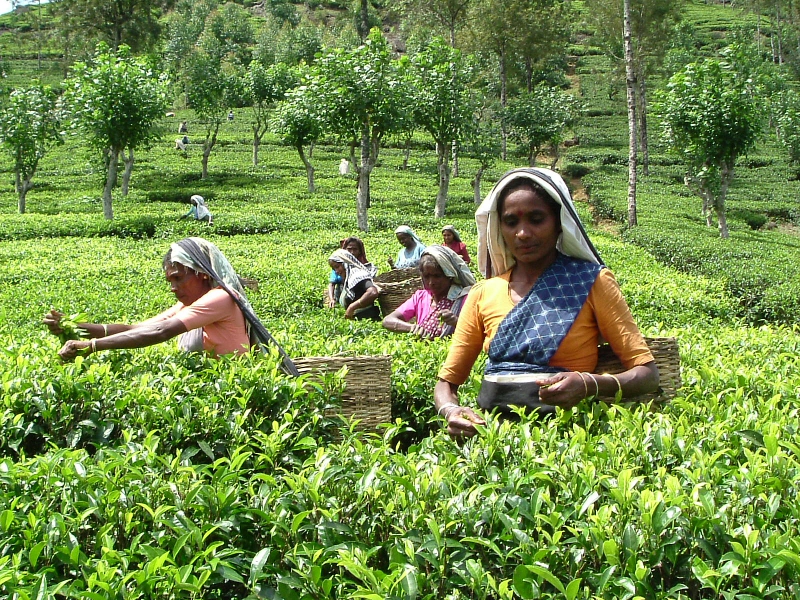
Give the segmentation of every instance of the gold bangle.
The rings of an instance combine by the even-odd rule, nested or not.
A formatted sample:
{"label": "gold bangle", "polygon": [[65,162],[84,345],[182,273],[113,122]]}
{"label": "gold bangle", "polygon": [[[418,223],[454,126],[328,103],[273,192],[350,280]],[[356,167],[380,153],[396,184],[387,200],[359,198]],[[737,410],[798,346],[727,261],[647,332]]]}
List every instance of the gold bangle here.
{"label": "gold bangle", "polygon": [[614,375],[609,373],[605,373],[602,375],[611,377],[616,382],[618,389],[617,395],[616,393],[615,395],[615,399],[621,399],[623,394],[621,383],[618,378]]}
{"label": "gold bangle", "polygon": [[585,390],[585,393],[584,398],[587,398],[589,394],[588,393],[588,386],[584,377],[584,374],[580,372],[577,372],[578,374],[581,378],[583,382]]}
{"label": "gold bangle", "polygon": [[594,398],[599,397],[599,385],[597,380],[593,374],[587,372],[586,375],[592,379],[595,384],[596,390]]}
{"label": "gold bangle", "polygon": [[108,332],[108,328],[106,324],[102,324],[103,331],[104,335],[103,337],[107,337],[109,335]]}
{"label": "gold bangle", "polygon": [[96,338],[92,338],[90,342],[90,346],[92,353],[95,353],[97,351],[96,346]]}

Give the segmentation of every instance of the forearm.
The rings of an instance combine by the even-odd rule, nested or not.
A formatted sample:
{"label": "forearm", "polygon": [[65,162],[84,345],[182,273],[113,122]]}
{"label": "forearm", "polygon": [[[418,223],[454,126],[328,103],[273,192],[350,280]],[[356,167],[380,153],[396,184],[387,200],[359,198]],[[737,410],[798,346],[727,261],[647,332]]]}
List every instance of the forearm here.
{"label": "forearm", "polygon": [[397,312],[394,312],[383,319],[383,327],[391,331],[398,332],[409,333],[414,330],[415,326],[411,323],[402,319]]}
{"label": "forearm", "polygon": [[361,297],[353,301],[350,306],[352,306],[354,310],[359,310],[368,307],[373,304],[378,295],[377,288],[373,287],[369,287]]}
{"label": "forearm", "polygon": [[447,406],[455,405],[459,405],[457,392],[459,386],[451,383],[442,379],[439,379],[436,384],[434,390],[434,403],[438,414],[442,414],[442,409],[446,409]]}
{"label": "forearm", "polygon": [[657,391],[659,383],[659,377],[657,365],[653,362],[646,365],[641,365],[615,375],[605,375],[592,374],[588,380],[589,393],[604,397],[614,398],[621,389],[623,398],[630,398]]}
{"label": "forearm", "polygon": [[78,327],[85,330],[88,338],[100,338],[127,331],[134,327],[133,325],[119,324],[109,324],[87,323],[77,323]]}
{"label": "forearm", "polygon": [[185,326],[177,319],[170,320],[148,325],[132,326],[106,337],[99,337],[93,344],[93,350],[132,349],[146,347],[166,341],[186,331]]}

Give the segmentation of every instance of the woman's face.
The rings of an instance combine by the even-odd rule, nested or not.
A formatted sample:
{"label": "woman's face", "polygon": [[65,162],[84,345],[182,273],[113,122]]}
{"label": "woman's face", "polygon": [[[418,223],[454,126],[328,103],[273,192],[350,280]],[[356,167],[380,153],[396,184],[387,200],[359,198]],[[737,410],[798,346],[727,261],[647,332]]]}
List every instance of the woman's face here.
{"label": "woman's face", "polygon": [[454,236],[452,231],[448,229],[449,230],[443,230],[442,234],[443,238],[445,244],[449,244],[453,242],[454,240]]}
{"label": "woman's face", "polygon": [[500,216],[501,233],[505,243],[518,263],[535,267],[548,265],[557,257],[556,245],[561,229],[560,220],[548,201],[540,197],[540,195],[528,188],[519,188],[510,193],[505,199]]}
{"label": "woman's face", "polygon": [[192,304],[200,298],[211,289],[210,279],[204,274],[199,274],[179,263],[169,264],[165,270],[165,277],[169,283],[171,290],[176,297],[178,301],[187,306]]}
{"label": "woman's face", "polygon": [[345,246],[345,250],[349,252],[355,257],[360,260],[363,258],[361,254],[360,248],[358,242],[351,241]]}
{"label": "woman's face", "polygon": [[346,270],[344,264],[333,260],[329,260],[329,264],[333,271],[337,273],[340,277],[345,278],[346,276]]}
{"label": "woman's face", "polygon": [[431,260],[424,260],[420,265],[420,272],[424,289],[428,290],[433,295],[434,299],[438,301],[446,297],[452,282],[444,273],[436,262]]}
{"label": "woman's face", "polygon": [[408,249],[411,249],[416,245],[412,236],[406,233],[397,233],[396,236],[398,240],[401,245]]}

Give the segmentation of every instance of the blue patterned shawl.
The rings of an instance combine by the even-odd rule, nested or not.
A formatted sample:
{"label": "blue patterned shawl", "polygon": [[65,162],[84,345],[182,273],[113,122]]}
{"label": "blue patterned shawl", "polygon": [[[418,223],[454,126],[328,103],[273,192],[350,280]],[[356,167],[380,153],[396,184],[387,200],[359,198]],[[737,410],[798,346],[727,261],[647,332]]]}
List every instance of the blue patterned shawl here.
{"label": "blue patterned shawl", "polygon": [[586,300],[597,277],[603,266],[559,253],[555,261],[538,279],[530,291],[503,319],[490,345],[485,373],[493,375],[560,371],[564,370],[547,365],[571,327]]}

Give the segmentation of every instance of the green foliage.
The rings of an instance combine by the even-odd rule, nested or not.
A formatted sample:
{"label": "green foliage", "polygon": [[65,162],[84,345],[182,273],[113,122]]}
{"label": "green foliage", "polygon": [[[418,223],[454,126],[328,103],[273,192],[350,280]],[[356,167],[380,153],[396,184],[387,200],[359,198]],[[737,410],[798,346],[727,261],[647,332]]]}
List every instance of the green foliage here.
{"label": "green foliage", "polygon": [[536,157],[545,145],[556,147],[562,142],[566,131],[574,125],[578,112],[578,102],[572,94],[546,86],[538,86],[533,92],[519,96],[510,102],[503,116],[510,138],[522,144],[526,149],[530,166],[536,166]]}
{"label": "green foliage", "polygon": [[70,78],[66,83],[66,99],[77,133],[83,135],[91,145],[101,151],[111,149],[138,148],[159,137],[154,127],[163,114],[167,105],[166,80],[143,59],[133,57],[127,47],[123,46],[115,52],[100,44],[92,61],[73,65]]}
{"label": "green foliage", "polygon": [[56,96],[49,87],[38,84],[25,89],[13,90],[10,95],[6,104],[0,110],[0,144],[11,158],[16,179],[15,185],[19,198],[19,213],[25,213],[25,197],[28,190],[32,187],[31,180],[35,174],[41,159],[52,146],[63,143],[60,120],[56,112]]}

